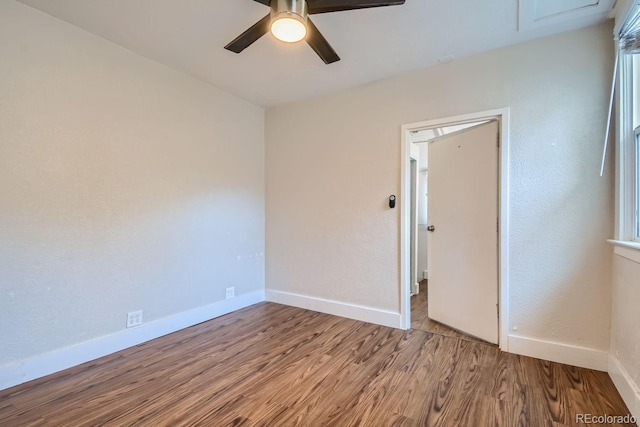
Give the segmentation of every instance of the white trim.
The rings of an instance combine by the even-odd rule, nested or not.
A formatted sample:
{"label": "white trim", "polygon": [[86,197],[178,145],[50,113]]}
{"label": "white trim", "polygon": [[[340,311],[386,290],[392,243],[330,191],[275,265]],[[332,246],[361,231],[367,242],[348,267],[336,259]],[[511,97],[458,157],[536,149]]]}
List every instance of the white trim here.
{"label": "white trim", "polygon": [[412,287],[412,295],[418,295],[419,293],[419,282],[415,282]]}
{"label": "white trim", "polygon": [[630,242],[626,241],[608,240],[611,244],[615,245],[614,250],[615,254],[633,261],[640,264],[640,243]]}
{"label": "white trim", "polygon": [[616,188],[615,239],[621,241],[633,241],[635,237],[635,184],[636,179],[635,150],[636,139],[633,124],[633,60],[631,55],[621,55],[619,61],[618,82],[616,86],[616,93],[618,97],[616,135],[617,135],[616,148]]}
{"label": "white trim", "polygon": [[406,124],[401,127],[401,190],[400,211],[401,221],[400,244],[400,288],[401,302],[400,306],[401,328],[406,329],[410,328],[410,295],[408,291],[409,271],[408,245],[410,241],[407,217],[409,199],[408,172],[409,174],[410,131],[461,124],[479,121],[497,119],[500,124],[499,171],[499,219],[500,223],[499,250],[499,303],[500,307],[499,324],[499,346],[504,351],[509,351],[509,335],[508,331],[509,323],[509,174],[510,108],[498,109],[414,123]]}
{"label": "white trim", "polygon": [[615,18],[614,30],[613,33],[615,38],[617,38],[623,26],[628,18],[631,14],[633,10],[637,7],[637,0],[618,0],[609,16],[611,18]]}
{"label": "white trim", "polygon": [[608,373],[626,405],[633,416],[640,422],[640,387],[636,384],[617,358],[612,355],[609,355]]}
{"label": "white trim", "polygon": [[125,329],[96,339],[40,355],[33,358],[12,363],[0,367],[0,390],[30,381],[122,350],[154,339],[255,304],[265,300],[265,292],[261,290],[252,293],[241,295],[229,300],[224,300],[211,304],[150,322],[134,328]]}
{"label": "white trim", "polygon": [[410,157],[412,140],[410,131],[414,128],[408,124],[401,127],[401,171],[400,208],[400,218],[401,222],[400,235],[400,328],[405,329],[409,329],[411,324],[410,317],[410,299],[411,295],[408,291],[408,287],[410,280],[410,244],[411,240],[410,235],[410,185]]}
{"label": "white trim", "polygon": [[514,335],[510,335],[509,339],[510,343],[510,352],[517,354],[590,369],[592,369],[606,372],[608,368],[608,352],[589,348],[559,343]]}
{"label": "white trim", "polygon": [[309,296],[274,290],[266,290],[266,301],[277,303],[338,316],[376,324],[396,328],[401,328],[400,314],[398,313],[369,307]]}

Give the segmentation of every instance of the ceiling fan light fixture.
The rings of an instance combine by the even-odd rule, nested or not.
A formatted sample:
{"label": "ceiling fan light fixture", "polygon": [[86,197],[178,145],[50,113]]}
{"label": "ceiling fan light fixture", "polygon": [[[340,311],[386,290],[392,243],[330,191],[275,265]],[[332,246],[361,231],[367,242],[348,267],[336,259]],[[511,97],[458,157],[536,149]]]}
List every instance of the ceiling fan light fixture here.
{"label": "ceiling fan light fixture", "polygon": [[307,30],[305,24],[294,18],[285,16],[273,20],[271,26],[271,32],[276,38],[284,42],[293,43],[303,40],[306,36]]}
{"label": "ceiling fan light fixture", "polygon": [[306,0],[273,0],[271,6],[271,24],[270,29],[272,34],[278,39],[285,42],[294,43],[303,40],[307,34],[307,7]]}

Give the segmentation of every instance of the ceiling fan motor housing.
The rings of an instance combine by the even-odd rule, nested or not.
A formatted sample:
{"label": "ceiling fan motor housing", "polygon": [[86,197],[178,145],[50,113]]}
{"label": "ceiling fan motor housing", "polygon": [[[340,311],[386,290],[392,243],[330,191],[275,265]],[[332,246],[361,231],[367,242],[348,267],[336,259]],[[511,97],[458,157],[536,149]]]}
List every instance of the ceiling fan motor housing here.
{"label": "ceiling fan motor housing", "polygon": [[271,9],[271,17],[272,21],[284,17],[295,19],[305,24],[306,24],[308,9],[306,0],[272,0],[270,5]]}

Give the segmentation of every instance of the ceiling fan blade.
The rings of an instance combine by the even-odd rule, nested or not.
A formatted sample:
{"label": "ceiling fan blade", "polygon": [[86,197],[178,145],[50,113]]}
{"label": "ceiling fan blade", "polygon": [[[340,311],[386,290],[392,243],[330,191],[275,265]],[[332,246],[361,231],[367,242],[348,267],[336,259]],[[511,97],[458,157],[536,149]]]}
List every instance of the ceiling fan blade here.
{"label": "ceiling fan blade", "polygon": [[267,15],[227,45],[224,48],[236,53],[240,53],[241,52],[260,38],[268,32],[270,28],[270,22],[271,20],[270,15]]}
{"label": "ceiling fan blade", "polygon": [[267,6],[270,6],[270,0],[253,0],[259,3],[263,4]]}
{"label": "ceiling fan blade", "polygon": [[406,0],[386,0],[388,1],[380,0],[307,0],[309,10],[309,14],[313,14],[333,12],[358,9],[379,7],[399,5],[403,5]]}
{"label": "ceiling fan blade", "polygon": [[326,64],[329,64],[340,60],[340,58],[335,51],[313,23],[310,19],[307,19],[307,31],[306,41],[311,47]]}

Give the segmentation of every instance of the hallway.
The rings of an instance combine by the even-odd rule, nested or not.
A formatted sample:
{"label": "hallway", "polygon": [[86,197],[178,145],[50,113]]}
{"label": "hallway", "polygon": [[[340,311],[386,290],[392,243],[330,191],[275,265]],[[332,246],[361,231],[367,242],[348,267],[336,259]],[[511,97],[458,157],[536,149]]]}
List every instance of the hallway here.
{"label": "hallway", "polygon": [[490,344],[483,340],[464,333],[433,320],[428,317],[428,296],[427,292],[428,280],[424,279],[419,284],[419,294],[411,296],[411,327],[414,329],[450,337],[481,343]]}

